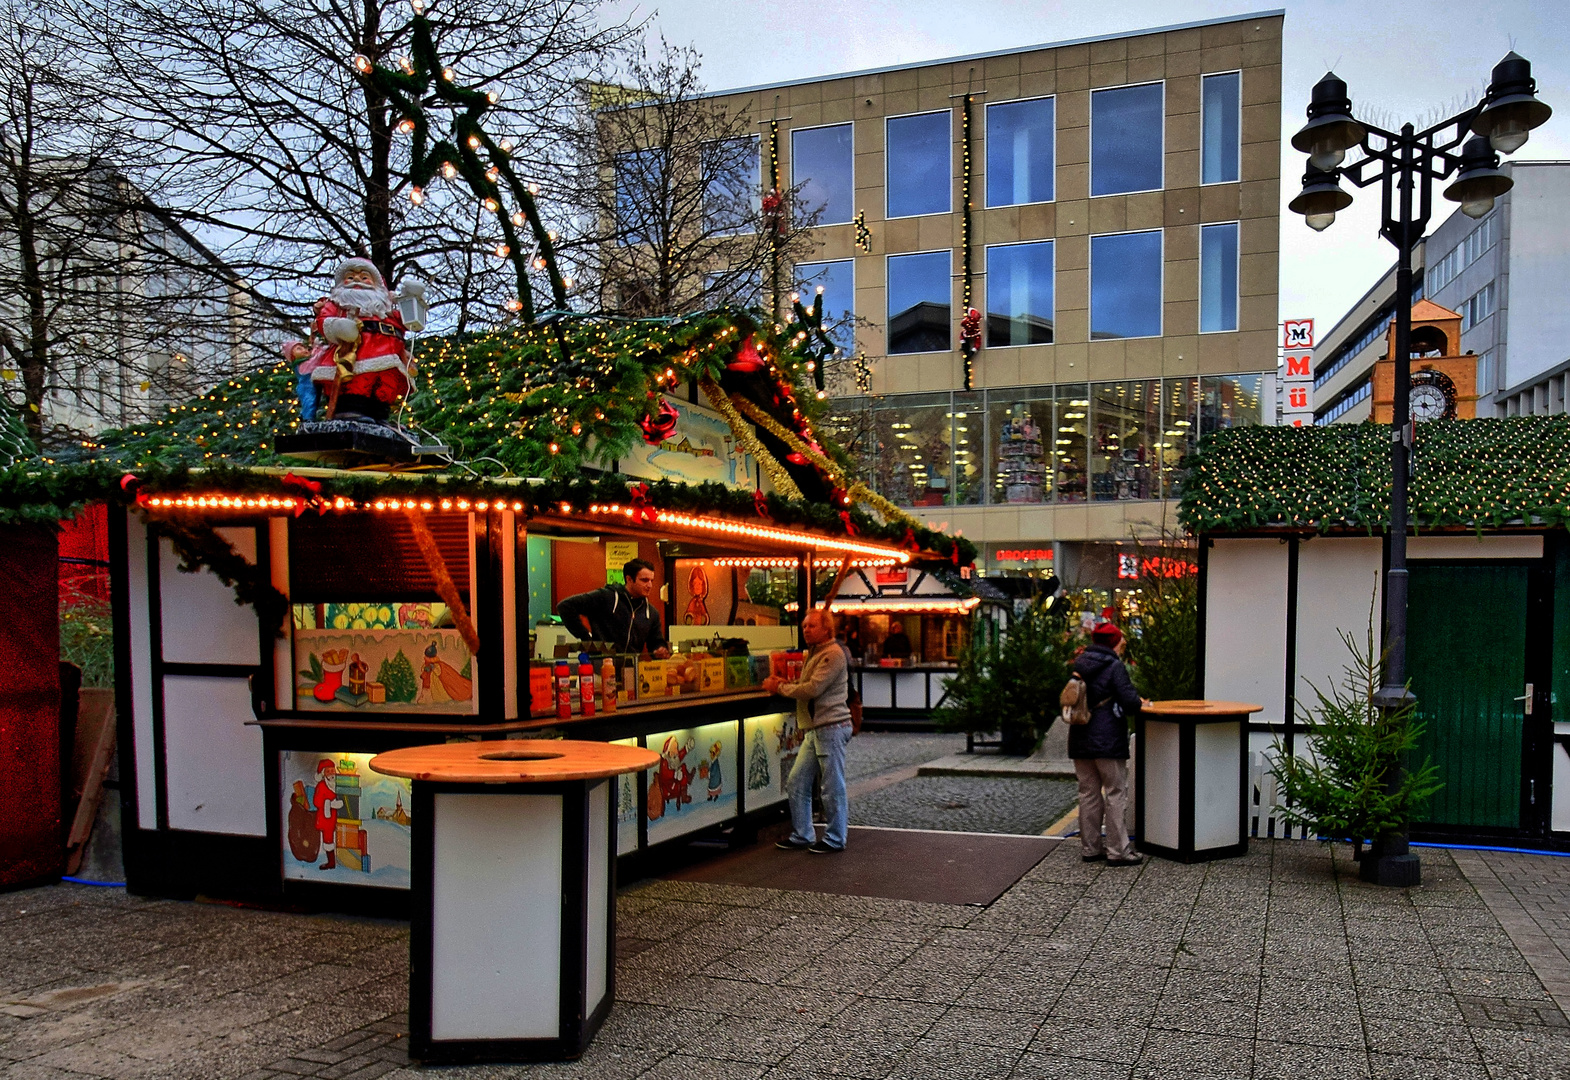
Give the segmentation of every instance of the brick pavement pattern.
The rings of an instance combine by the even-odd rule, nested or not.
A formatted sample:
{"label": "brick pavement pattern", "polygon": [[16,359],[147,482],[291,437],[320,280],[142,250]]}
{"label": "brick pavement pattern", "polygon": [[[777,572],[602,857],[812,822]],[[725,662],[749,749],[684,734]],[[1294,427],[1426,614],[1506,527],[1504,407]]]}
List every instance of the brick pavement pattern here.
{"label": "brick pavement pattern", "polygon": [[[1260,841],[1246,857],[1193,867],[1153,860],[1132,871],[1079,862],[1076,846],[1064,843],[987,909],[654,880],[632,884],[619,897],[618,1004],[587,1055],[575,1063],[422,1070],[404,1058],[407,928],[400,923],[161,901],[66,885],[0,896],[0,1076],[17,1080],[156,1077],[261,1080],[301,1077],[485,1080],[504,1077],[685,1078],[921,1077],[1232,1078],[1570,1078],[1570,1025],[1481,894],[1446,851],[1424,851],[1425,886],[1405,892],[1362,885],[1344,849]],[[1522,884],[1522,898],[1560,920],[1570,915],[1548,887]],[[1499,856],[1493,879],[1510,899],[1516,856]]]}

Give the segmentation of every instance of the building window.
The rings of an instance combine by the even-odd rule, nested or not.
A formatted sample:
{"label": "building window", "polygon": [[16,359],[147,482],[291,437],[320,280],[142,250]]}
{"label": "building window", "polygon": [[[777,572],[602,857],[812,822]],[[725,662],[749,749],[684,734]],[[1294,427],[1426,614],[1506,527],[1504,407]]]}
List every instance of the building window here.
{"label": "building window", "polygon": [[1238,284],[1239,255],[1238,222],[1204,225],[1201,230],[1200,267],[1200,332],[1236,331],[1238,327]]}
{"label": "building window", "polygon": [[1479,395],[1486,395],[1492,393],[1497,389],[1493,368],[1494,350],[1488,350],[1477,356],[1476,364],[1476,390]]}
{"label": "building window", "polygon": [[1052,241],[1031,243],[992,246],[986,249],[986,273],[987,343],[989,347],[999,347],[1053,343],[1054,295],[1053,291],[1054,245]]}
{"label": "building window", "polygon": [[950,504],[952,499],[953,409],[951,394],[909,395],[879,408],[872,414],[876,446],[876,490],[898,506],[940,506]]}
{"label": "building window", "polygon": [[754,231],[756,218],[760,210],[761,180],[760,141],[758,135],[705,142],[700,149],[700,165],[703,175],[703,214],[705,231],[710,235],[736,235]]}
{"label": "building window", "polygon": [[1366,378],[1359,383],[1346,390],[1334,403],[1321,413],[1316,414],[1314,421],[1315,426],[1323,426],[1333,423],[1340,417],[1365,400],[1371,395],[1371,381]]}
{"label": "building window", "polygon": [[669,226],[669,215],[660,213],[660,208],[670,206],[671,196],[666,155],[662,149],[652,148],[616,154],[615,161],[616,224],[619,244],[628,245],[661,242]]}
{"label": "building window", "polygon": [[1159,380],[1091,384],[1090,390],[1092,431],[1090,481],[1092,499],[1097,501],[1120,500],[1144,500],[1160,498],[1160,474],[1155,443],[1160,429]]}
{"label": "building window", "polygon": [[994,207],[1053,201],[1054,196],[1055,132],[1055,98],[1049,98],[993,104],[986,107],[986,205]]}
{"label": "building window", "polygon": [[808,213],[818,212],[818,225],[849,223],[854,216],[853,152],[852,124],[841,124],[832,126],[792,130],[792,184],[801,188],[798,200]]}
{"label": "building window", "polygon": [[1467,300],[1461,307],[1462,322],[1461,329],[1463,333],[1471,329],[1484,319],[1492,315],[1495,309],[1495,282],[1489,282],[1486,286]]}
{"label": "building window", "polygon": [[838,346],[848,352],[854,350],[854,260],[798,264],[796,268],[796,280],[805,305],[809,306],[816,302],[822,304],[824,327]]}
{"label": "building window", "polygon": [[1164,497],[1177,499],[1186,471],[1180,466],[1197,447],[1199,431],[1197,422],[1201,380],[1195,377],[1162,380],[1161,432],[1154,445],[1162,472]]}
{"label": "building window", "polygon": [[1202,184],[1234,182],[1239,181],[1240,135],[1240,72],[1204,76],[1202,83]]}
{"label": "building window", "polygon": [[889,218],[950,212],[952,205],[952,120],[950,111],[887,118],[886,125],[886,214]]}
{"label": "building window", "polygon": [[1263,374],[1235,375],[1202,377],[1200,381],[1200,425],[1202,434],[1225,428],[1256,425],[1264,423]]}
{"label": "building window", "polygon": [[1091,273],[1090,323],[1092,340],[1160,336],[1162,328],[1162,235],[1159,231],[1092,236],[1090,249]]}
{"label": "building window", "polygon": [[1052,468],[1055,437],[1054,402],[1050,388],[1044,388],[1045,396],[1037,398],[1029,391],[1013,391],[1008,397],[989,393],[989,420],[992,433],[992,502],[996,504],[1024,504],[1048,502],[1052,500],[1054,475]]}
{"label": "building window", "polygon": [[954,488],[953,505],[976,505],[986,502],[988,484],[986,479],[987,431],[987,418],[983,392],[958,392],[953,395],[953,480]]}
{"label": "building window", "polygon": [[731,268],[726,270],[705,275],[704,280],[706,292],[704,303],[709,306],[730,305],[755,307],[762,306],[762,276],[760,270]]}
{"label": "building window", "polygon": [[889,256],[887,263],[888,326],[888,354],[950,351],[952,347],[950,332],[952,317],[951,251],[945,251]]}
{"label": "building window", "polygon": [[1101,196],[1160,189],[1163,185],[1164,123],[1164,92],[1161,82],[1138,86],[1109,88],[1092,92],[1091,108],[1091,196]]}
{"label": "building window", "polygon": [[1484,254],[1499,240],[1501,215],[1495,213],[1483,220],[1458,244],[1443,256],[1432,263],[1426,273],[1427,293],[1430,297],[1454,280],[1461,272]]}

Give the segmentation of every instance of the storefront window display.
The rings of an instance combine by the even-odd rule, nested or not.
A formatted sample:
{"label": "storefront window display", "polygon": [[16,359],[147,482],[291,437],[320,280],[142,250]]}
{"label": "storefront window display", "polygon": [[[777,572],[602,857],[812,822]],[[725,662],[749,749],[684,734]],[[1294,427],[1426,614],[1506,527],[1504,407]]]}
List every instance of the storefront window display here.
{"label": "storefront window display", "polygon": [[1056,502],[1086,502],[1089,489],[1089,466],[1090,401],[1086,385],[1055,387],[1055,434],[1051,458]]}
{"label": "storefront window display", "polygon": [[952,407],[950,394],[910,397],[904,407],[879,408],[874,416],[877,436],[877,489],[897,504],[912,506],[938,506],[950,504],[952,493]]}
{"label": "storefront window display", "polygon": [[[1054,404],[1049,387],[1033,392],[1043,396],[1010,401],[994,398],[989,408],[992,458],[990,469],[993,482],[992,502],[999,504],[1028,504],[1051,501],[1053,488],[1052,456],[1054,437]],[[1019,393],[1029,396],[1033,391],[1026,390]]]}
{"label": "storefront window display", "polygon": [[1091,388],[1093,439],[1091,471],[1092,500],[1142,500],[1158,498],[1160,494],[1160,477],[1153,436],[1159,429],[1159,381],[1131,381],[1093,384]]}
{"label": "storefront window display", "polygon": [[1207,376],[1201,378],[1201,429],[1203,433],[1231,427],[1256,425],[1263,422],[1263,376],[1258,373],[1222,376]]}
{"label": "storefront window display", "polygon": [[987,416],[982,393],[955,394],[953,410],[954,505],[972,505],[984,503],[986,495]]}
{"label": "storefront window display", "polygon": [[1165,379],[1162,384],[1161,419],[1160,437],[1155,444],[1162,469],[1162,483],[1166,498],[1177,498],[1184,473],[1178,466],[1195,448],[1198,438],[1197,412],[1198,406],[1199,382],[1197,378]]}

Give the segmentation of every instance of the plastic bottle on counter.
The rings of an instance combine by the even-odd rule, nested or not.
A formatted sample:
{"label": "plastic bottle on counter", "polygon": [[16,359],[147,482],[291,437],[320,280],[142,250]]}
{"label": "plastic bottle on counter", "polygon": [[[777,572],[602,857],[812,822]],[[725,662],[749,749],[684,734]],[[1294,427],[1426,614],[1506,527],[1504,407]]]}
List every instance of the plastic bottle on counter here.
{"label": "plastic bottle on counter", "polygon": [[581,716],[586,717],[592,717],[595,713],[594,670],[587,651],[579,654],[579,689],[581,705]]}
{"label": "plastic bottle on counter", "polygon": [[614,712],[618,704],[617,693],[616,663],[612,657],[606,656],[601,663],[601,694],[603,711],[607,713]]}
{"label": "plastic bottle on counter", "polygon": [[558,719],[570,719],[572,714],[572,699],[570,677],[570,665],[566,659],[560,659],[555,662],[554,669],[554,676],[556,684],[556,714]]}

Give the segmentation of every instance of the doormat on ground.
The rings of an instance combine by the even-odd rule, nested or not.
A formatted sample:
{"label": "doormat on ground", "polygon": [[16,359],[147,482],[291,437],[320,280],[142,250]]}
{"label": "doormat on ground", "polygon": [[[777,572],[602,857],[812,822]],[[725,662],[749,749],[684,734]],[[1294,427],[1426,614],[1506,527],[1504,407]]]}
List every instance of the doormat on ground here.
{"label": "doormat on ground", "polygon": [[777,849],[774,842],[788,832],[786,825],[760,831],[758,840],[748,848],[720,853],[663,875],[669,879],[958,905],[989,905],[1048,854],[1059,841],[1043,837],[926,831],[851,826],[845,852],[827,855]]}

